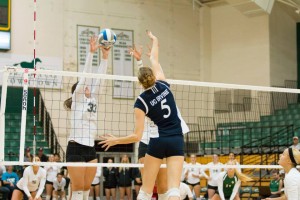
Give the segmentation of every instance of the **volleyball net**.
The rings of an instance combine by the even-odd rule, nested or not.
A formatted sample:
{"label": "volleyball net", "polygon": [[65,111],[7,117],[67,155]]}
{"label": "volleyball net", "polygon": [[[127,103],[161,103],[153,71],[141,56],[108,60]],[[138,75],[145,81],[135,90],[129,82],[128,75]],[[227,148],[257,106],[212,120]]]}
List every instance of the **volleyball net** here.
{"label": "volleyball net", "polygon": [[[97,103],[89,105],[91,112],[95,113],[97,122],[96,126],[95,145],[98,157],[99,163],[90,165],[102,166],[111,165],[118,166],[124,154],[128,155],[132,167],[137,167],[137,152],[138,144],[119,145],[112,147],[106,152],[99,144],[99,136],[110,133],[116,136],[125,136],[132,133],[134,129],[134,123],[133,105],[138,95],[143,91],[135,77],[61,71],[37,70],[12,67],[5,67],[1,72],[1,97],[0,160],[9,164],[24,163],[28,152],[33,155],[41,152],[46,155],[58,154],[64,162],[67,143],[71,128],[71,112],[65,109],[64,102],[71,97],[71,88],[79,79],[86,78],[84,83],[91,86],[91,90],[98,88],[96,92],[92,94],[97,99]],[[284,149],[292,144],[292,139],[300,126],[300,106],[298,96],[300,90],[296,89],[296,82],[290,81],[283,87],[265,87],[176,80],[168,80],[182,116],[190,128],[190,132],[184,136],[185,142],[185,155],[196,154],[203,159],[210,160],[209,156],[214,154],[226,156],[231,152],[237,155],[242,164],[241,168],[254,167],[260,168],[264,167],[278,168],[277,162],[280,154]],[[107,164],[108,158],[113,158],[115,164]],[[152,103],[160,103],[159,95]],[[83,98],[78,99],[79,103],[87,100]],[[81,121],[76,121],[79,128]],[[69,165],[65,163],[57,165]]]}

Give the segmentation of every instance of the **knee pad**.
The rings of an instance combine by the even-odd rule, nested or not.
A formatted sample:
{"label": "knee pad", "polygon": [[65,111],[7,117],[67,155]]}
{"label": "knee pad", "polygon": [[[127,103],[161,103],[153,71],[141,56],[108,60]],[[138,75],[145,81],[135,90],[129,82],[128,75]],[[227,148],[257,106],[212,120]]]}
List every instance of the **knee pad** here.
{"label": "knee pad", "polygon": [[145,192],[144,192],[141,188],[137,197],[137,200],[151,200],[152,196],[152,192],[151,194],[149,194]]}
{"label": "knee pad", "polygon": [[172,188],[167,191],[167,196],[170,197],[180,197],[180,192],[179,188]]}
{"label": "knee pad", "polygon": [[158,199],[161,200],[168,200],[168,196],[167,193],[162,193],[164,194],[158,194]]}
{"label": "knee pad", "polygon": [[51,199],[51,195],[46,195],[46,200],[50,200]]}
{"label": "knee pad", "polygon": [[72,191],[72,199],[70,200],[83,200],[83,191]]}

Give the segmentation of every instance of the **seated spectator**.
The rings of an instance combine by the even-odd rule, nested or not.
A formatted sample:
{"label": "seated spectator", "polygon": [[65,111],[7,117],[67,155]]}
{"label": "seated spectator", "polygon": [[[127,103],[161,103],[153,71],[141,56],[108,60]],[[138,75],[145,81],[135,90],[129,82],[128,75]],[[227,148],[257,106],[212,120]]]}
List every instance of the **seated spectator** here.
{"label": "seated spectator", "polygon": [[30,153],[30,148],[28,147],[25,149],[24,162],[31,162],[32,158],[31,151]]}
{"label": "seated spectator", "polygon": [[270,196],[261,196],[256,199],[259,200],[260,200],[264,198],[275,198],[280,197],[282,188],[283,188],[283,182],[281,178],[280,177],[279,171],[278,170],[274,170],[272,174],[273,175],[273,179],[270,182]]}
{"label": "seated spectator", "polygon": [[8,166],[6,167],[6,171],[2,176],[2,180],[4,187],[8,188],[10,191],[8,195],[9,199],[11,199],[13,191],[14,191],[16,185],[19,180],[19,179],[18,175],[14,172],[13,171],[13,166]]}
{"label": "seated spectator", "polygon": [[41,162],[47,162],[48,160],[48,156],[47,156],[43,153],[43,149],[41,146],[38,150],[38,154],[37,155],[40,159]]}
{"label": "seated spectator", "polygon": [[294,136],[293,139],[293,145],[289,146],[292,148],[295,148],[299,150],[300,152],[300,147],[299,138],[296,136]]}

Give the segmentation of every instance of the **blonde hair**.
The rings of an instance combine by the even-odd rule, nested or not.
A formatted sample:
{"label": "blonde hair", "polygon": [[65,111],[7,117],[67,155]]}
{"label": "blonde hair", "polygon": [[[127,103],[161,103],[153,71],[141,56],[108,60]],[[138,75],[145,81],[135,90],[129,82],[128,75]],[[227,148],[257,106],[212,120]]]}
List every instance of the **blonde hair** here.
{"label": "blonde hair", "polygon": [[[237,168],[234,168],[234,172],[238,178],[241,182],[245,182],[252,181],[253,179],[239,171]],[[236,161],[230,161],[226,164],[231,165],[235,165],[237,164]]]}
{"label": "blonde hair", "polygon": [[[121,163],[130,163],[129,160],[128,156],[125,154],[121,157]],[[125,172],[125,170],[130,168],[127,167],[120,167],[119,170],[120,173],[123,169]],[[127,158],[127,161],[124,161],[124,158]]]}
{"label": "blonde hair", "polygon": [[141,67],[140,69],[139,67],[138,78],[139,82],[140,82],[144,89],[146,89],[152,87],[155,83],[156,79],[155,77],[152,69],[148,67]]}

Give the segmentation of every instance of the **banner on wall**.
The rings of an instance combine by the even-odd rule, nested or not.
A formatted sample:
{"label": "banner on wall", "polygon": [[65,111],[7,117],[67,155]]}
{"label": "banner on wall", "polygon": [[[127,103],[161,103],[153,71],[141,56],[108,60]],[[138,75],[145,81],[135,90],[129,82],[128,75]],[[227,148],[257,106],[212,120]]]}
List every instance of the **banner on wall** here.
{"label": "banner on wall", "polygon": [[[84,68],[85,63],[87,54],[89,53],[89,41],[92,36],[97,35],[98,35],[100,31],[100,27],[89,26],[81,25],[77,25],[77,58],[78,72],[82,72]],[[99,53],[94,55],[92,63],[93,68],[93,72],[96,72],[97,68],[99,64],[100,58],[100,50]]]}
{"label": "banner on wall", "polygon": [[[117,37],[117,40],[112,50],[113,66],[113,75],[133,76],[134,71],[133,66],[134,66],[133,57],[129,54],[128,47],[132,47],[133,45],[133,30],[113,29],[112,29],[115,33]],[[114,98],[125,99],[133,99],[134,97],[134,83],[131,81],[126,81],[116,80],[113,84],[113,96]]]}
{"label": "banner on wall", "polygon": [[[47,57],[41,56],[36,58],[36,67],[34,64],[32,56],[26,55],[12,54],[4,53],[0,53],[0,71],[5,66],[10,66],[18,68],[25,68],[34,69],[35,66],[38,71],[38,69],[55,70],[59,71],[63,70],[63,62],[62,58],[56,57]],[[62,86],[62,77],[55,75],[41,75],[36,75],[36,88],[43,88],[60,89]],[[8,78],[8,86],[21,87],[23,86],[23,73],[19,72],[11,72]],[[34,87],[34,79],[33,74],[29,74],[28,85],[30,87]],[[2,73],[0,73],[0,85],[2,85]]]}

